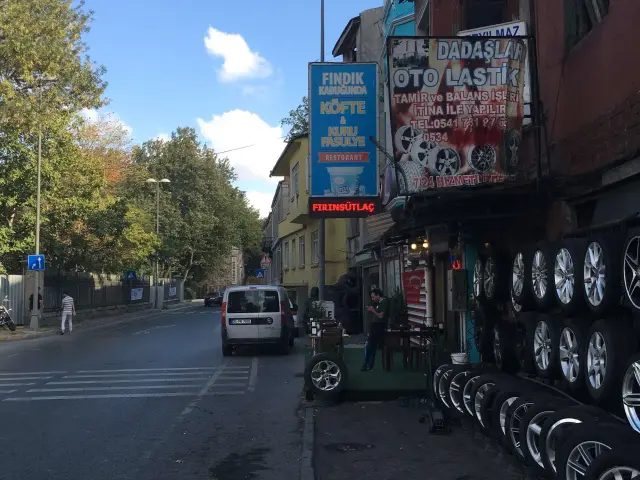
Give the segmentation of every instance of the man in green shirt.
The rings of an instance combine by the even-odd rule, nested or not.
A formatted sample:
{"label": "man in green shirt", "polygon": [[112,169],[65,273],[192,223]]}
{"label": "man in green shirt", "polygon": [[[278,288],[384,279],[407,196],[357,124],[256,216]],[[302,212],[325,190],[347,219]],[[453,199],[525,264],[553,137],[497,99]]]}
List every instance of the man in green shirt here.
{"label": "man in green shirt", "polygon": [[362,371],[368,371],[373,369],[375,362],[376,350],[381,344],[384,337],[388,322],[389,316],[389,301],[383,295],[382,291],[377,288],[371,289],[371,299],[374,304],[366,309],[372,314],[372,321],[370,330],[365,347],[365,357]]}

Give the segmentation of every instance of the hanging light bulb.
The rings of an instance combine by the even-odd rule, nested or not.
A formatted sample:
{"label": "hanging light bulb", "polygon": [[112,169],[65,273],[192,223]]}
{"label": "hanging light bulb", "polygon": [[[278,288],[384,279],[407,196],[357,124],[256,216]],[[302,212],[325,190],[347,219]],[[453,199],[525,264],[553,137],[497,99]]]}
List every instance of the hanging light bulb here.
{"label": "hanging light bulb", "polygon": [[429,248],[429,244],[427,240],[424,240],[422,246],[424,249],[428,249]]}
{"label": "hanging light bulb", "polygon": [[417,248],[417,244],[415,243],[411,243],[411,250],[416,250]]}

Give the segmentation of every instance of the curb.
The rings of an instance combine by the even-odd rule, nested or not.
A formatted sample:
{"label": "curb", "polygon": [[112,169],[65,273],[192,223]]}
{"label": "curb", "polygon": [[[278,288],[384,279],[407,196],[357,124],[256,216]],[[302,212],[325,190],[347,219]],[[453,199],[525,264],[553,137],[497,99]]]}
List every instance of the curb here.
{"label": "curb", "polygon": [[315,426],[314,409],[311,407],[305,407],[304,426],[302,440],[302,450],[300,476],[300,480],[316,480],[313,464],[313,459],[315,436]]}

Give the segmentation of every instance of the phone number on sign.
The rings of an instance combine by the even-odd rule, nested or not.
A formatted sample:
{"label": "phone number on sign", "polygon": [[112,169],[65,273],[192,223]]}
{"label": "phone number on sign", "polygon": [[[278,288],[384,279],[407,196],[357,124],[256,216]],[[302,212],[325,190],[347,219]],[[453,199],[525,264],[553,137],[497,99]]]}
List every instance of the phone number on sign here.
{"label": "phone number on sign", "polygon": [[[429,118],[411,121],[412,128],[427,130],[436,129],[447,129],[451,128],[468,130],[481,127],[491,129],[495,128],[506,129],[507,121],[505,117],[469,117],[465,118]],[[431,140],[434,141],[442,141],[440,140]]]}

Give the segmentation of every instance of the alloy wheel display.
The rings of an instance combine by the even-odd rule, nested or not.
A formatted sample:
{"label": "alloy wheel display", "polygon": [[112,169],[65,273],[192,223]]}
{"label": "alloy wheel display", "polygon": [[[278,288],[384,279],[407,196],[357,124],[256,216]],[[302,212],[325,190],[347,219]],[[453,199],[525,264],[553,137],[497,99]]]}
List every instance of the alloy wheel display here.
{"label": "alloy wheel display", "polygon": [[536,365],[539,370],[547,370],[551,362],[552,345],[551,344],[551,335],[548,324],[544,321],[540,320],[535,328],[533,346]]}
{"label": "alloy wheel display", "polygon": [[514,258],[512,269],[512,293],[516,298],[521,296],[523,292],[524,286],[524,277],[525,273],[524,256],[522,252],[518,252]]}
{"label": "alloy wheel display", "polygon": [[589,337],[586,362],[586,371],[587,379],[592,388],[596,390],[601,388],[604,382],[607,372],[607,363],[608,357],[607,346],[604,337],[601,332],[596,331]]}
{"label": "alloy wheel display", "polygon": [[607,266],[605,266],[603,249],[600,243],[594,241],[589,244],[586,251],[583,270],[584,288],[586,298],[589,304],[594,307],[598,307],[602,302],[605,294],[606,284],[605,270]]}
{"label": "alloy wheel display", "polygon": [[640,356],[636,356],[630,363],[623,378],[622,387],[622,400],[624,410],[630,425],[636,432],[640,433]]}
{"label": "alloy wheel display", "polygon": [[569,454],[565,467],[564,477],[568,480],[579,480],[585,477],[588,467],[592,464],[594,460],[605,452],[611,450],[611,447],[601,442],[595,441],[585,441],[575,446]]}
{"label": "alloy wheel display", "polygon": [[486,299],[492,299],[495,297],[496,277],[496,266],[494,261],[493,256],[489,256],[485,262],[484,269],[482,275],[484,292]]}
{"label": "alloy wheel display", "polygon": [[625,291],[627,299],[635,309],[640,310],[640,236],[635,235],[628,240],[624,250],[624,255],[623,278]]}
{"label": "alloy wheel display", "polygon": [[558,252],[555,259],[554,271],[555,285],[557,297],[560,301],[562,303],[566,305],[570,303],[575,293],[575,276],[574,263],[570,252],[565,248],[561,248]]}
{"label": "alloy wheel display", "polygon": [[532,401],[527,401],[518,405],[508,417],[508,422],[507,433],[510,441],[513,447],[520,457],[524,457],[520,436],[520,429],[523,416],[534,404]]}
{"label": "alloy wheel display", "polygon": [[526,436],[525,440],[528,451],[530,455],[538,466],[544,469],[544,464],[542,461],[542,455],[540,449],[540,435],[544,422],[553,411],[551,410],[547,410],[540,412],[534,416],[527,426]]}
{"label": "alloy wheel display", "polygon": [[474,412],[476,417],[480,423],[482,427],[486,427],[483,420],[481,413],[481,409],[482,401],[484,397],[491,388],[495,386],[495,383],[489,382],[480,386],[477,391],[474,400]]}
{"label": "alloy wheel display", "polygon": [[547,264],[547,260],[544,254],[541,250],[536,250],[533,257],[532,270],[532,275],[533,293],[537,299],[542,299],[546,295],[548,286],[547,283],[547,271],[549,267]]}
{"label": "alloy wheel display", "polygon": [[481,259],[477,259],[474,266],[473,275],[473,290],[475,298],[478,299],[482,296],[484,286],[483,273],[483,268]]}
{"label": "alloy wheel display", "polygon": [[311,380],[316,388],[324,392],[330,392],[338,386],[342,378],[342,370],[337,364],[330,360],[323,360],[315,364],[311,372]]}
{"label": "alloy wheel display", "polygon": [[575,332],[571,327],[568,326],[563,328],[560,338],[560,353],[559,357],[562,373],[567,382],[572,383],[576,382],[579,376],[580,370],[579,346],[577,336]]}
{"label": "alloy wheel display", "polygon": [[474,406],[471,391],[476,383],[480,377],[480,375],[476,375],[469,379],[465,385],[463,391],[462,397],[464,406],[466,410],[469,415],[474,416],[475,414]]}

